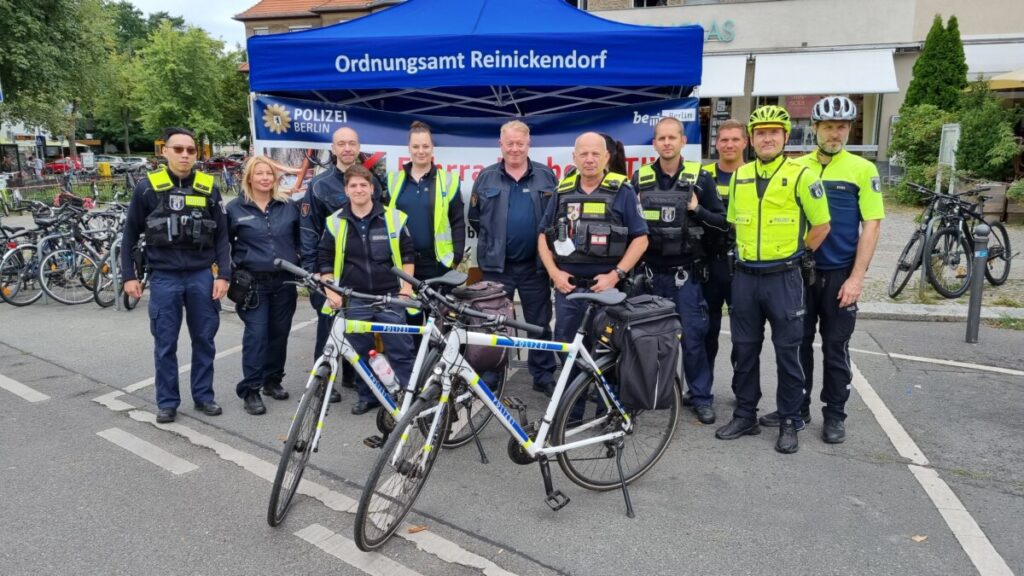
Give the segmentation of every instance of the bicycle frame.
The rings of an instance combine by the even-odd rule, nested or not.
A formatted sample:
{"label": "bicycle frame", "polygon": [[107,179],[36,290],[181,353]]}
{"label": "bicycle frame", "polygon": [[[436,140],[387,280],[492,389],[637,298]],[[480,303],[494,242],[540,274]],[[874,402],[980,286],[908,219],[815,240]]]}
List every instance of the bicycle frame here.
{"label": "bicycle frame", "polygon": [[[340,313],[333,322],[330,334],[322,355],[315,361],[304,389],[310,392],[317,372],[325,365],[329,367],[329,375],[325,397],[329,397],[332,390],[339,367],[339,358],[347,361],[355,370],[378,400],[396,420],[412,403],[419,372],[433,338],[441,336],[432,317],[428,317],[425,326],[418,326],[347,319]],[[428,334],[432,336],[423,338],[417,351],[412,373],[404,389],[406,393],[400,407],[367,363],[355,350],[345,335],[366,333],[395,334]],[[317,451],[329,403],[325,402],[321,407],[316,430],[312,443],[313,450]]]}
{"label": "bicycle frame", "polygon": [[[452,376],[457,375],[469,383],[469,388],[495,416],[531,457],[536,458],[549,456],[589,445],[605,442],[625,435],[632,427],[632,421],[588,351],[583,345],[584,332],[578,331],[571,343],[470,332],[462,328],[455,328],[447,335],[441,361],[447,367],[442,376],[440,403],[444,404],[449,401],[452,385]],[[543,416],[536,439],[532,439],[459,352],[462,344],[496,347],[538,350],[567,353],[566,358],[558,377],[554,391]],[[548,433],[577,359],[581,359],[585,369],[593,372],[601,384],[601,394],[608,414],[614,408],[624,418],[625,428],[614,432],[575,442],[554,446],[547,446]],[[428,437],[433,437],[439,423],[436,410],[427,410],[423,414],[434,414]],[[404,437],[391,457],[393,464],[404,444]],[[418,465],[422,468],[426,463],[426,448]],[[603,421],[595,420],[588,427],[598,426]]]}

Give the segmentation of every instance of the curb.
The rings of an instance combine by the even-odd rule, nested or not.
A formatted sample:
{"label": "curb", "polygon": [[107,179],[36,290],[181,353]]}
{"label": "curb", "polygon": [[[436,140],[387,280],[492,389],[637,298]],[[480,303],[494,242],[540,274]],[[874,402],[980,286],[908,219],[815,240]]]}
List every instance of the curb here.
{"label": "curb", "polygon": [[[861,302],[858,306],[857,319],[939,322],[966,322],[968,314],[968,306],[961,304],[927,305],[915,304],[897,304],[881,302]],[[1024,319],[1024,309],[1007,307],[983,307],[981,311],[981,319],[996,320],[1005,318]]]}

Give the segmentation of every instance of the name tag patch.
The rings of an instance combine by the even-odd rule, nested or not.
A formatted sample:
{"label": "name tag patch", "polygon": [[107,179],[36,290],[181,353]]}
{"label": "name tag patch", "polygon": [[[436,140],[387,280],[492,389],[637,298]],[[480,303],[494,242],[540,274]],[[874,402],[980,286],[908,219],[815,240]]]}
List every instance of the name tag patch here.
{"label": "name tag patch", "polygon": [[185,205],[191,207],[197,207],[202,208],[206,207],[206,197],[202,196],[194,195],[186,195],[185,198]]}

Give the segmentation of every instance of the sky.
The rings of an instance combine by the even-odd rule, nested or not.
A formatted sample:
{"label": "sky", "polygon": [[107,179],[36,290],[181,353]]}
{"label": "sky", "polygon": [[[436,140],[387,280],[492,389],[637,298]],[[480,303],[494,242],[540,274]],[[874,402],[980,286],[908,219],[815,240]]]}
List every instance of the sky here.
{"label": "sky", "polygon": [[174,16],[182,16],[189,25],[201,27],[213,37],[225,41],[228,48],[233,48],[236,43],[245,46],[245,29],[243,23],[232,19],[234,15],[243,12],[258,2],[258,0],[178,0],[171,2],[164,0],[130,0],[134,5],[146,15],[154,12],[165,11]]}

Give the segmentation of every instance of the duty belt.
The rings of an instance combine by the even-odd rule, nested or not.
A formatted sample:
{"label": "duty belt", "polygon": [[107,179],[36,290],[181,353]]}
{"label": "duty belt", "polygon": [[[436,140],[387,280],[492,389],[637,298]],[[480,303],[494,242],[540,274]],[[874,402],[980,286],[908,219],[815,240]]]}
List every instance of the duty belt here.
{"label": "duty belt", "polygon": [[761,267],[751,266],[741,262],[737,262],[737,269],[745,273],[757,276],[776,274],[790,270],[796,270],[800,269],[800,263],[799,259],[795,259],[789,261],[769,266]]}
{"label": "duty belt", "polygon": [[569,280],[570,284],[578,288],[590,289],[589,288],[596,284],[596,280],[591,277],[591,278],[580,276],[571,276]]}

